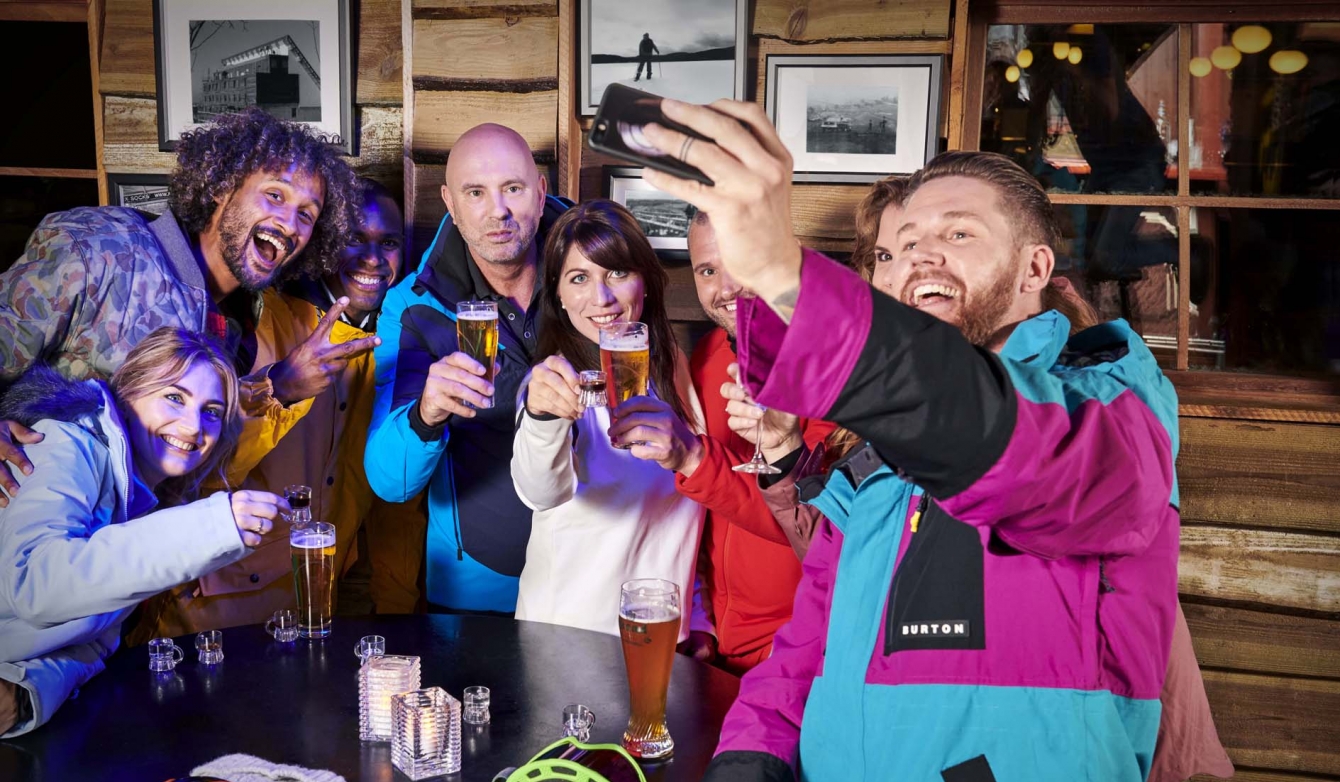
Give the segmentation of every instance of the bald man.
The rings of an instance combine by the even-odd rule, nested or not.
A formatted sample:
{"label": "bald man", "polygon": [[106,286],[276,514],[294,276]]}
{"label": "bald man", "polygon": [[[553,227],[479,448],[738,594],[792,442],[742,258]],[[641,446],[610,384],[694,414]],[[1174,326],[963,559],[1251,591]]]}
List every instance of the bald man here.
{"label": "bald man", "polygon": [[[517,497],[510,474],[517,390],[533,361],[538,340],[539,260],[546,230],[571,203],[546,194],[547,182],[539,173],[527,144],[513,129],[487,123],[463,133],[450,152],[442,194],[448,213],[417,267],[387,295],[378,331],[383,343],[376,351],[376,399],[364,464],[373,490],[387,502],[404,502],[427,487],[426,596],[432,611],[513,614],[532,513]],[[499,315],[500,351],[493,383],[485,381],[485,369],[458,349],[455,322],[458,303],[469,300],[495,301]]]}

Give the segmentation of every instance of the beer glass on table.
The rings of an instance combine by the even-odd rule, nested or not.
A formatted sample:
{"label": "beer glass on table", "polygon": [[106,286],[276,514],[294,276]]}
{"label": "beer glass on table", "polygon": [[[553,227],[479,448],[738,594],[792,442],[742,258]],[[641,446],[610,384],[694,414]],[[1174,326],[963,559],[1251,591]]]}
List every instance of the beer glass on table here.
{"label": "beer glass on table", "polygon": [[646,759],[666,758],[672,754],[674,745],[666,724],[666,706],[669,680],[681,623],[680,589],[674,582],[658,579],[638,579],[625,582],[621,590],[619,625],[630,691],[630,718],[622,740],[623,747],[634,757]]}
{"label": "beer glass on table", "polygon": [[[600,330],[600,352],[602,369],[605,375],[608,407],[612,410],[631,397],[647,395],[648,389],[649,365],[649,330],[646,324],[638,322],[616,323]],[[637,442],[611,443],[615,448],[628,449]]]}
{"label": "beer glass on table", "polygon": [[304,526],[293,526],[290,531],[290,548],[297,605],[299,636],[303,638],[324,638],[330,634],[332,621],[335,581],[336,536],[334,525],[324,522],[313,522]]}
{"label": "beer glass on table", "polygon": [[[457,329],[458,349],[478,362],[485,368],[484,379],[492,384],[499,339],[497,303],[492,301],[464,301],[457,304]],[[479,407],[486,408],[493,408],[493,400],[489,398]]]}

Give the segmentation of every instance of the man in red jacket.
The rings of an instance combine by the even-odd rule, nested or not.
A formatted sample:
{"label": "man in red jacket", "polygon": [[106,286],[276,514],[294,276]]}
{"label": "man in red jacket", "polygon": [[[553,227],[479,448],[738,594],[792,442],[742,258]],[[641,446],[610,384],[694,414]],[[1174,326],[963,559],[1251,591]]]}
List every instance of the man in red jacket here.
{"label": "man in red jacket", "polygon": [[[688,241],[697,296],[708,317],[719,326],[698,341],[691,357],[691,377],[703,408],[707,434],[699,436],[702,456],[695,469],[677,474],[679,492],[708,508],[699,567],[717,634],[715,655],[699,646],[695,655],[709,660],[739,676],[769,656],[775,631],[790,619],[795,590],[801,575],[800,560],[764,500],[753,475],[731,471],[733,466],[749,460],[755,446],[731,430],[723,386],[735,383],[728,370],[736,361],[734,344],[736,298],[749,293],[732,281],[720,262],[711,222],[705,212],[699,212],[691,224]],[[835,428],[827,422],[804,420],[770,410],[763,420],[762,434],[766,452],[788,453],[804,443],[812,449]]]}

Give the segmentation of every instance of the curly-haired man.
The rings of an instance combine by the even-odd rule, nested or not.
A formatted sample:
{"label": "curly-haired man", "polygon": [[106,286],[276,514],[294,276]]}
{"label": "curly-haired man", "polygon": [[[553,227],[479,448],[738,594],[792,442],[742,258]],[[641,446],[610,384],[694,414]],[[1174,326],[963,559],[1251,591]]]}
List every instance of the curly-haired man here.
{"label": "curly-haired man", "polygon": [[[254,329],[262,291],[281,276],[319,272],[346,244],[359,211],[355,174],[326,140],[301,125],[284,123],[255,108],[183,135],[177,147],[177,166],[170,184],[170,210],[153,221],[130,209],[118,207],[81,207],[47,216],[33,233],[23,255],[0,279],[0,393],[33,364],[46,363],[71,379],[108,378],[139,340],[160,326],[173,325],[213,334],[230,348],[241,376],[250,371],[255,349]],[[10,469],[31,470],[20,446],[41,437],[14,423],[0,421],[0,508],[16,489]]]}

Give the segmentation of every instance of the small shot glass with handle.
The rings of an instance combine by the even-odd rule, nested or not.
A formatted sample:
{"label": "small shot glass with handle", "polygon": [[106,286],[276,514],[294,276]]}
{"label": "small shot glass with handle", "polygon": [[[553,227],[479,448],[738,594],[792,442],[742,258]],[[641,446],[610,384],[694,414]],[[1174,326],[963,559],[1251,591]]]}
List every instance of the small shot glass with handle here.
{"label": "small shot glass with handle", "polygon": [[384,637],[379,635],[369,635],[361,638],[357,645],[354,648],[355,655],[359,658],[361,664],[366,664],[369,659],[376,657],[385,656],[386,650],[386,641]]}
{"label": "small shot glass with handle", "polygon": [[275,612],[272,617],[265,625],[266,632],[273,637],[276,642],[289,643],[297,640],[299,634],[297,613],[291,609],[282,609]]}
{"label": "small shot glass with handle", "polygon": [[170,638],[157,638],[150,641],[148,645],[149,661],[149,670],[156,672],[168,672],[174,670],[177,664],[184,659],[184,651]]}

